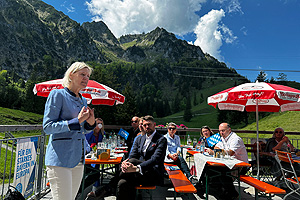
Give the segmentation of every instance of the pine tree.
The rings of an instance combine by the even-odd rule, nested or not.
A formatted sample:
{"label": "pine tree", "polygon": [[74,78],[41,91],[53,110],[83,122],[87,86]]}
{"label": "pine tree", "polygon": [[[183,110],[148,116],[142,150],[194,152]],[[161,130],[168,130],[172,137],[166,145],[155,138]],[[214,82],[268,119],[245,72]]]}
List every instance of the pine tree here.
{"label": "pine tree", "polygon": [[133,116],[138,116],[140,115],[137,110],[137,105],[135,95],[132,88],[128,82],[122,92],[122,93],[125,97],[125,101],[123,105],[117,105],[117,111],[115,115],[115,119],[116,123],[121,124],[128,124],[130,120]]}
{"label": "pine tree", "polygon": [[183,115],[184,121],[189,122],[190,122],[190,121],[192,117],[191,106],[191,102],[189,94],[187,97],[185,110],[184,111],[184,117]]}

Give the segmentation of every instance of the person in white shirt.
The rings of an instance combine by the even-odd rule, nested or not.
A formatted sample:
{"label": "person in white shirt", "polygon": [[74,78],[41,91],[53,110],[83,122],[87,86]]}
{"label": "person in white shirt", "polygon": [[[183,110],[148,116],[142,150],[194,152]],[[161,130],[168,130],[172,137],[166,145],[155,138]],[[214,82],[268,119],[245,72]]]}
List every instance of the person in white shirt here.
{"label": "person in white shirt", "polygon": [[220,134],[221,136],[221,140],[220,142],[216,144],[215,149],[222,149],[232,157],[242,161],[248,163],[248,157],[247,153],[246,148],[243,141],[241,137],[239,137],[236,133],[232,132],[229,124],[227,123],[221,123],[219,127]]}
{"label": "person in white shirt", "polygon": [[[214,149],[221,149],[225,151],[228,155],[245,162],[248,163],[248,158],[246,149],[242,139],[235,133],[231,129],[230,125],[227,123],[221,123],[219,126],[219,132],[221,136],[221,142],[217,143]],[[213,167],[214,170],[219,172],[217,173],[222,175],[220,176],[216,175],[215,178],[211,179],[213,183],[214,189],[219,192],[215,194],[219,196],[219,199],[229,200],[238,198],[239,194],[235,189],[232,178],[226,174],[229,174],[229,169],[225,167]],[[239,174],[244,174],[247,172],[247,168],[243,168]],[[213,150],[208,149],[209,154],[213,154]],[[213,176],[212,174],[209,176]]]}

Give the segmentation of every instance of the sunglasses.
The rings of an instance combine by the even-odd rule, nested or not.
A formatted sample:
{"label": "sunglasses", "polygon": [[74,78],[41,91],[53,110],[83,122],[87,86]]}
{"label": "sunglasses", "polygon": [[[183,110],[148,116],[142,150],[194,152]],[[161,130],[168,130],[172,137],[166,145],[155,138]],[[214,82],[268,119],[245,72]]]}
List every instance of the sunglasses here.
{"label": "sunglasses", "polygon": [[284,133],[281,131],[275,131],[275,133]]}
{"label": "sunglasses", "polygon": [[176,130],[176,128],[167,128],[170,130]]}
{"label": "sunglasses", "polygon": [[137,123],[139,121],[131,121],[131,123]]}

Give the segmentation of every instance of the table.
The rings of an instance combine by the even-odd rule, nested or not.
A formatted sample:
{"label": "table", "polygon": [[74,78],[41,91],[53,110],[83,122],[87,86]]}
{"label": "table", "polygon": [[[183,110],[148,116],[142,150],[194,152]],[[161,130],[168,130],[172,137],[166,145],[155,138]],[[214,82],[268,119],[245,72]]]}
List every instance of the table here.
{"label": "table", "polygon": [[[118,154],[117,157],[111,159],[111,158],[107,160],[99,159],[93,160],[90,158],[86,158],[85,160],[85,164],[99,164],[101,167],[99,169],[95,168],[93,168],[93,172],[86,174],[86,165],[84,165],[84,170],[82,184],[82,188],[81,199],[83,200],[84,196],[83,197],[84,192],[84,188],[85,178],[86,176],[90,175],[101,172],[100,173],[101,185],[103,182],[103,175],[104,173],[111,174],[113,173],[108,172],[108,170],[113,169],[115,169],[115,173],[118,173],[119,171],[118,165],[121,163],[122,159],[124,154]],[[105,168],[104,165],[113,165],[115,166],[110,166]]]}
{"label": "table", "polygon": [[[226,176],[237,178],[237,179],[239,186],[239,193],[240,195],[240,182],[239,178],[240,176],[240,172],[239,168],[244,167],[248,167],[252,166],[250,164],[233,158],[231,159],[225,159],[215,158],[211,156],[206,156],[203,154],[196,151],[191,150],[186,152],[190,154],[195,156],[194,157],[195,166],[197,174],[197,178],[200,179],[201,176],[204,168],[206,164],[212,167],[206,169],[215,172],[219,174],[218,176],[221,176],[221,173],[213,169],[213,167],[228,167],[229,171],[226,174]],[[212,177],[206,176],[206,199],[208,199],[209,184],[208,183],[210,178],[214,178]],[[235,171],[237,172],[237,176],[232,175],[232,171],[233,172]],[[241,195],[238,197],[241,198]]]}

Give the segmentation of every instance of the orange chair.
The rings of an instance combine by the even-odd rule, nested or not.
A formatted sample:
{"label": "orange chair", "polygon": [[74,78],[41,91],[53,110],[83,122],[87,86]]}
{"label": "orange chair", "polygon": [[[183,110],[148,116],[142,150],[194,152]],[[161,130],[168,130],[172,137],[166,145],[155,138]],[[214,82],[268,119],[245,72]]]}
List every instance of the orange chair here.
{"label": "orange chair", "polygon": [[[276,158],[276,160],[280,166],[284,180],[287,186],[287,187],[292,191],[286,195],[285,195],[283,199],[285,199],[290,195],[294,193],[298,194],[300,197],[300,182],[299,184],[300,179],[297,175],[294,168],[294,161],[292,158],[291,153],[289,153],[281,151],[276,150],[275,160]],[[284,163],[288,163],[288,165],[282,165],[283,161]],[[292,175],[292,177],[290,177],[291,173]],[[287,175],[288,173],[289,175],[288,177]]]}

